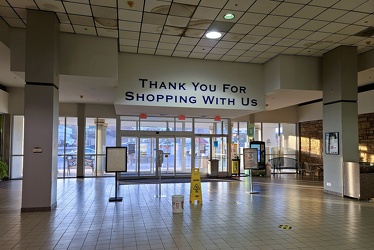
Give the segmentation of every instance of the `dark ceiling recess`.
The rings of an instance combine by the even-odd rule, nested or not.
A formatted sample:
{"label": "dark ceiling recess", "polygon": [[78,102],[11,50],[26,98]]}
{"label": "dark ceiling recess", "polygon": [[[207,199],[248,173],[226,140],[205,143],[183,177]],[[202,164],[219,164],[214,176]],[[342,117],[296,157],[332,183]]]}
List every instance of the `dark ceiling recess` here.
{"label": "dark ceiling recess", "polygon": [[370,37],[374,36],[374,27],[372,26],[370,27],[369,27],[355,34],[354,35],[354,36],[365,37]]}

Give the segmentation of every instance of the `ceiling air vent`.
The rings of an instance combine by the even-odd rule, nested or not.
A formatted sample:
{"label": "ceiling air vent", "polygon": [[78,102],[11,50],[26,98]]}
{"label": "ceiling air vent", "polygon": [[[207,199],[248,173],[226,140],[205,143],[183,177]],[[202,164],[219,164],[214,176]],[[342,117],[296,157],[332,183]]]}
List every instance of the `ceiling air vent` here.
{"label": "ceiling air vent", "polygon": [[372,37],[374,34],[374,27],[372,26],[370,27],[369,27],[355,34],[354,35],[354,36],[365,37]]}

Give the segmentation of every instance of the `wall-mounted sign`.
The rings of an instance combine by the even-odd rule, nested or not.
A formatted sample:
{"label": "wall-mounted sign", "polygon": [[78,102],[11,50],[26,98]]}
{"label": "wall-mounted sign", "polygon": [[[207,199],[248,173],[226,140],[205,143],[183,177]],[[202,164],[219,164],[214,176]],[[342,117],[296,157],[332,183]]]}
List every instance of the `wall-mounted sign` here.
{"label": "wall-mounted sign", "polygon": [[326,154],[333,154],[338,155],[339,153],[339,134],[340,133],[336,132],[325,133],[325,146]]}
{"label": "wall-mounted sign", "polygon": [[115,105],[152,106],[191,108],[246,110],[265,110],[265,97],[263,85],[264,83],[263,66],[255,64],[236,64],[203,60],[148,56],[146,55],[135,55],[124,53],[119,55],[119,65],[118,86],[116,92]]}

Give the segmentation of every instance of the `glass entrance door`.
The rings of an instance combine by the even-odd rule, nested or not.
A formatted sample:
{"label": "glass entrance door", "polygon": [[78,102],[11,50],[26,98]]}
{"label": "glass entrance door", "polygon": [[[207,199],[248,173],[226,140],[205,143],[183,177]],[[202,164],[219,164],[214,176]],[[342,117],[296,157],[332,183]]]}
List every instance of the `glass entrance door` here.
{"label": "glass entrance door", "polygon": [[[192,151],[191,144],[192,140],[191,137],[158,136],[141,136],[139,137],[123,136],[121,138],[121,146],[127,147],[128,156],[127,169],[127,173],[122,173],[122,177],[157,177],[162,176],[169,177],[179,175],[189,175],[191,172],[191,158]],[[157,163],[157,158],[159,151],[162,152],[161,167],[159,170]]]}
{"label": "glass entrance door", "polygon": [[211,150],[210,152],[211,146],[211,141],[210,137],[195,137],[195,168],[199,168],[202,175],[207,175],[208,173],[208,161],[210,158]]}

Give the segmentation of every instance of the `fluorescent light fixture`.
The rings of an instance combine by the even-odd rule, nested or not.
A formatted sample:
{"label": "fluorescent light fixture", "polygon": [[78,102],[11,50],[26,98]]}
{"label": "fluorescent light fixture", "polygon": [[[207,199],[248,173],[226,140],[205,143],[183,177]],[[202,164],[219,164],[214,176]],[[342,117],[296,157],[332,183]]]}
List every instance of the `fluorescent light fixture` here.
{"label": "fluorescent light fixture", "polygon": [[213,31],[209,32],[206,34],[206,36],[207,38],[212,39],[217,39],[221,37],[223,35],[219,32]]}
{"label": "fluorescent light fixture", "polygon": [[226,20],[230,20],[234,18],[235,16],[235,15],[231,13],[228,13],[224,15],[224,19]]}

